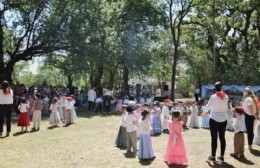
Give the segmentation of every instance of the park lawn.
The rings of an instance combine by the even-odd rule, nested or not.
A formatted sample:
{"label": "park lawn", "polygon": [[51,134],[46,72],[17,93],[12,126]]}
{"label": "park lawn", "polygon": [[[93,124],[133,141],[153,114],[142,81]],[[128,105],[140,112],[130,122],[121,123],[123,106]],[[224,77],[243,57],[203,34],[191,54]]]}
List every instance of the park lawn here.
{"label": "park lawn", "polygon": [[[45,168],[49,167],[58,168],[124,168],[147,167],[160,168],[169,167],[163,162],[164,151],[167,141],[168,136],[165,134],[152,138],[156,159],[151,162],[139,162],[138,158],[126,158],[124,154],[126,150],[121,150],[113,146],[119,127],[120,116],[113,114],[110,115],[89,113],[83,111],[80,115],[76,123],[68,127],[61,127],[53,129],[48,129],[49,125],[47,118],[41,122],[41,130],[38,132],[24,134],[17,136],[12,135],[7,138],[0,139],[0,168],[11,168],[15,167],[24,168]],[[260,163],[259,159],[260,153],[260,146],[253,145],[255,150],[251,153],[247,150],[245,150],[246,159],[239,161],[229,156],[229,153],[233,152],[233,132],[226,132],[227,145],[226,156],[225,158],[226,162],[221,164],[220,162],[212,163],[205,162],[210,152],[210,137],[209,130],[201,129],[191,129],[183,133],[189,162],[189,167],[201,168],[210,167],[227,167],[246,168],[244,167],[260,168]],[[21,130],[15,124],[12,127],[12,134]],[[219,153],[219,147],[217,152]]]}

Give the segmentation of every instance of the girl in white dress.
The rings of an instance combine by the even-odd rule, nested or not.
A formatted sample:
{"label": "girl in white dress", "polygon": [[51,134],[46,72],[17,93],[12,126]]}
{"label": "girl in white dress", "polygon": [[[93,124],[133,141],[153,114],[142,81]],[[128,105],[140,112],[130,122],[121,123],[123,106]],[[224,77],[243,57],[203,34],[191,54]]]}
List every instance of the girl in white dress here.
{"label": "girl in white dress", "polygon": [[161,114],[162,120],[162,128],[164,133],[167,133],[168,131],[168,127],[169,113],[170,112],[168,107],[170,103],[170,99],[165,99],[164,102],[164,104],[162,108],[162,116]]}
{"label": "girl in white dress", "polygon": [[195,102],[192,102],[192,104],[190,108],[191,113],[190,120],[190,127],[193,128],[199,128],[198,113],[198,108]]}
{"label": "girl in white dress", "polygon": [[54,98],[52,103],[50,107],[51,112],[50,117],[50,121],[49,121],[52,126],[52,127],[56,127],[59,126],[60,122],[60,117],[58,111],[58,98]]}

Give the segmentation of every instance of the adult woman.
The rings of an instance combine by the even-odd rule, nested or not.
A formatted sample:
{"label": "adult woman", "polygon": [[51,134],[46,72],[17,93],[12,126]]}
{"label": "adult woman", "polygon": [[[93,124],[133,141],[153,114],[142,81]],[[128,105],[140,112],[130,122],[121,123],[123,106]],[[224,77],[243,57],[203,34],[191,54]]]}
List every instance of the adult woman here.
{"label": "adult woman", "polygon": [[257,119],[256,112],[257,112],[256,107],[256,97],[250,87],[246,87],[244,90],[243,97],[243,107],[245,111],[245,123],[247,131],[248,147],[248,149],[252,150],[252,144],[254,136],[254,122],[256,117]]}
{"label": "adult woman", "polygon": [[208,160],[213,161],[217,160],[215,158],[217,148],[217,144],[218,134],[220,139],[221,147],[221,155],[217,158],[221,161],[224,161],[225,148],[226,148],[225,132],[227,123],[226,116],[227,109],[228,97],[222,90],[221,92],[222,86],[221,82],[216,82],[215,85],[215,94],[211,96],[202,114],[202,117],[204,117],[206,113],[210,111],[209,122],[211,137],[211,156],[208,157]]}
{"label": "adult woman", "polygon": [[6,123],[7,131],[6,136],[10,136],[9,135],[11,131],[11,117],[12,113],[13,99],[13,92],[9,85],[8,81],[3,81],[1,85],[0,94],[0,137],[2,137],[3,128],[4,122],[5,117],[6,119]]}

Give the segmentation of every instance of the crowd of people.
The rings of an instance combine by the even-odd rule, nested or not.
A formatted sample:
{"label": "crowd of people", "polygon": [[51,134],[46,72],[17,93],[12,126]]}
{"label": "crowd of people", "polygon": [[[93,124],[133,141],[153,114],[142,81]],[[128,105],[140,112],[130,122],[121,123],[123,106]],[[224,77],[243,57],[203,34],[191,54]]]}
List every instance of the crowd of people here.
{"label": "crowd of people", "polygon": [[[148,104],[138,104],[138,101],[133,98],[125,102],[123,101],[120,125],[116,140],[116,146],[120,148],[127,148],[126,154],[133,155],[138,155],[139,160],[147,160],[155,158],[151,137],[152,136],[157,136],[163,133],[169,134],[169,138],[166,147],[164,161],[168,164],[187,165],[188,161],[184,143],[181,132],[189,130],[190,127],[196,129],[200,128],[210,129],[211,141],[211,153],[207,160],[212,161],[216,161],[217,141],[219,136],[220,142],[220,154],[217,159],[224,162],[224,158],[226,146],[225,131],[228,130],[234,132],[234,152],[229,155],[238,159],[244,157],[244,133],[246,133],[248,142],[247,148],[251,150],[253,149],[252,144],[254,143],[260,145],[260,119],[259,111],[260,105],[259,100],[254,94],[250,87],[245,88],[241,104],[233,108],[232,102],[222,90],[222,85],[219,81],[215,85],[215,92],[207,102],[206,100],[201,108],[202,113],[201,114],[202,120],[199,124],[199,109],[195,101],[190,103],[183,101],[177,102],[173,102],[169,99],[165,99],[162,106],[158,101],[153,101],[152,105]],[[137,149],[138,143],[139,138],[139,146]],[[188,123],[188,115],[190,119]]]}
{"label": "crowd of people", "polygon": [[[217,160],[224,161],[226,147],[225,130],[234,131],[234,152],[229,155],[238,158],[244,157],[244,132],[247,136],[248,146],[249,151],[253,149],[252,144],[254,143],[260,145],[260,130],[259,111],[260,105],[259,100],[249,86],[245,88],[242,101],[238,106],[234,107],[232,102],[222,90],[222,85],[219,81],[215,85],[215,94],[212,95],[209,100],[205,100],[201,108],[198,104],[198,100],[190,102],[185,101],[171,102],[169,98],[164,99],[162,103],[156,100],[153,96],[161,97],[160,87],[155,90],[154,95],[143,90],[137,93],[133,89],[127,94],[123,94],[119,91],[114,92],[109,90],[107,86],[101,87],[92,87],[88,89],[77,90],[76,88],[51,88],[44,84],[37,88],[36,94],[34,89],[30,89],[26,92],[22,89],[12,88],[7,81],[3,81],[1,85],[0,94],[0,136],[3,137],[3,131],[4,119],[6,122],[6,137],[10,136],[12,109],[14,108],[18,116],[17,125],[21,127],[21,133],[27,132],[31,121],[33,124],[31,131],[40,131],[41,115],[48,115],[51,127],[58,127],[62,122],[67,126],[75,122],[77,115],[75,109],[76,102],[79,106],[86,107],[91,112],[108,112],[115,111],[122,114],[119,130],[116,140],[116,145],[121,148],[126,148],[129,155],[134,155],[138,154],[138,158],[142,160],[151,159],[155,159],[151,136],[158,136],[164,133],[169,135],[168,142],[166,146],[164,161],[168,164],[188,164],[188,158],[185,149],[184,141],[182,137],[182,131],[187,131],[191,128],[195,129],[202,128],[209,129],[211,137],[211,153],[207,160],[212,161],[216,161],[217,142],[219,137],[220,143],[220,154]],[[115,110],[111,109],[112,99],[116,102]],[[199,123],[199,114],[201,110],[202,121]],[[76,93],[76,97],[72,94]]]}
{"label": "crowd of people", "polygon": [[[28,94],[24,91],[17,95],[9,85],[8,81],[3,81],[1,85],[0,96],[0,137],[4,136],[3,135],[3,129],[4,121],[6,121],[6,137],[10,136],[11,128],[11,120],[13,109],[14,107],[18,116],[17,124],[21,129],[20,133],[25,133],[29,131],[28,128],[32,123],[32,127],[30,131],[39,131],[40,129],[41,118],[43,114],[49,115],[49,122],[52,127],[58,127],[62,122],[67,126],[75,122],[77,115],[75,109],[75,99],[74,95],[64,95],[66,94],[61,95],[57,92],[50,96],[46,92],[43,94],[39,92],[34,94]],[[15,102],[19,97],[19,101]]]}

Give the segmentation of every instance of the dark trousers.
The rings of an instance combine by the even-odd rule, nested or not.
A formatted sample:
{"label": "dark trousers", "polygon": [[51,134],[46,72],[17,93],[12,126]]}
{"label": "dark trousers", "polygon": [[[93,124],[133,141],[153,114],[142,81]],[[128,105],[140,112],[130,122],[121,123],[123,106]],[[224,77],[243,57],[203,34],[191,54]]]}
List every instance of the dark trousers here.
{"label": "dark trousers", "polygon": [[6,119],[6,124],[8,134],[10,131],[11,133],[11,123],[12,107],[13,105],[11,104],[9,105],[0,105],[0,133],[4,132],[3,131],[4,119]]}
{"label": "dark trousers", "polygon": [[212,119],[211,118],[209,122],[211,137],[211,148],[212,152],[211,154],[212,156],[216,156],[217,145],[217,141],[218,137],[219,136],[221,147],[221,156],[224,156],[225,152],[226,145],[225,134],[226,129],[227,121],[223,122],[218,122]]}
{"label": "dark trousers", "polygon": [[253,126],[254,128],[254,123],[255,117],[253,116],[251,116],[245,113],[245,124],[247,131],[247,133],[248,145],[252,145],[253,140],[254,136],[254,131]]}
{"label": "dark trousers", "polygon": [[103,108],[103,103],[101,102],[97,103],[96,102],[96,107],[95,112],[102,112]]}
{"label": "dark trousers", "polygon": [[104,107],[104,112],[111,112],[111,96],[105,96],[103,97],[104,101],[103,105]]}
{"label": "dark trousers", "polygon": [[94,102],[90,101],[88,101],[88,109],[89,111],[93,110],[94,106]]}

